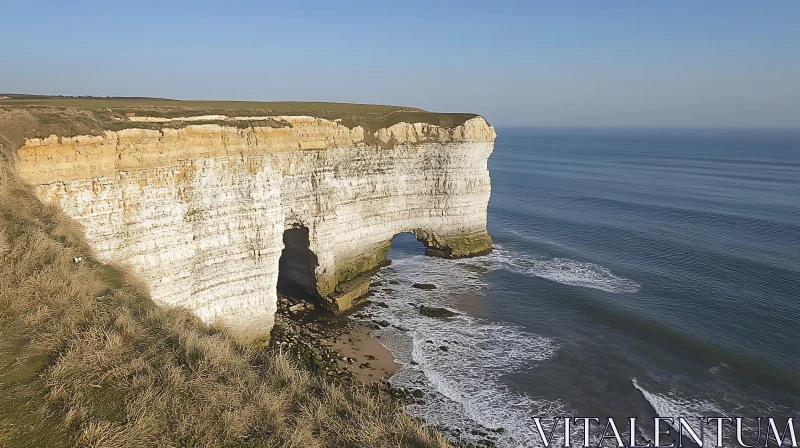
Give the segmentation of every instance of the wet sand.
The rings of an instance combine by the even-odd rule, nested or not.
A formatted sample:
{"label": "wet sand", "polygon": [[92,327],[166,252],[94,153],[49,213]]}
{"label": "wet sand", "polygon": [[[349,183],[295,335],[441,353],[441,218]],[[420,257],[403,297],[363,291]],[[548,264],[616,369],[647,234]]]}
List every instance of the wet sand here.
{"label": "wet sand", "polygon": [[275,325],[283,330],[278,332],[273,331],[273,342],[286,349],[293,347],[296,353],[301,346],[306,348],[299,350],[308,362],[314,363],[307,355],[317,355],[318,366],[310,366],[314,369],[325,369],[324,374],[328,376],[349,376],[365,384],[377,383],[392,376],[401,366],[394,362],[392,353],[371,336],[371,328],[367,325],[354,321],[348,317],[363,307],[359,306],[343,315],[335,316],[303,300],[281,295]]}
{"label": "wet sand", "polygon": [[399,369],[400,365],[396,363],[391,352],[370,335],[370,329],[362,324],[350,321],[348,330],[342,334],[333,342],[332,347],[343,356],[355,360],[355,362],[337,361],[338,366],[342,368],[347,367],[356,379],[367,384],[377,382],[392,375]]}

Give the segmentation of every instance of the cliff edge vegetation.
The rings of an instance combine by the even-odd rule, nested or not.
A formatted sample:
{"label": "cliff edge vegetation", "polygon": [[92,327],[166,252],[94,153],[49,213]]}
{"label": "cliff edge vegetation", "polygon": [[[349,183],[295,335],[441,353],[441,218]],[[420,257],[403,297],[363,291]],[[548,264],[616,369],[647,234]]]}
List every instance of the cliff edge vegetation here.
{"label": "cliff edge vegetation", "polygon": [[[307,116],[336,121],[352,129],[360,125],[368,136],[380,129],[388,128],[399,123],[423,123],[453,129],[478,115],[469,113],[438,113],[416,108],[398,106],[326,102],[259,102],[237,101],[185,101],[151,98],[52,97],[48,96],[0,94],[0,135],[13,138],[18,147],[27,138],[44,138],[52,135],[67,137],[82,135],[100,135],[104,132],[135,128],[149,129],[180,128],[190,124],[221,124],[242,127],[275,125],[280,126],[287,124],[272,120],[276,116]],[[186,122],[179,118],[198,116],[224,116],[231,119],[214,119]],[[135,121],[135,117],[156,117],[173,119],[168,122],[151,122]],[[234,120],[238,117],[247,117],[247,120]]]}
{"label": "cliff edge vegetation", "polygon": [[[20,180],[13,167],[13,144],[21,130],[8,120],[3,123],[3,145],[0,163],[0,446],[19,447],[49,446],[135,447],[156,446],[195,447],[219,446],[312,447],[447,447],[444,436],[409,417],[397,404],[380,398],[376,392],[365,387],[326,382],[298,369],[283,357],[254,344],[241,344],[225,330],[206,325],[188,311],[156,307],[139,281],[124,268],[99,262],[84,238],[82,228],[57,207],[41,203],[31,187]],[[93,126],[93,112],[73,111],[89,120],[45,125],[50,126]]]}

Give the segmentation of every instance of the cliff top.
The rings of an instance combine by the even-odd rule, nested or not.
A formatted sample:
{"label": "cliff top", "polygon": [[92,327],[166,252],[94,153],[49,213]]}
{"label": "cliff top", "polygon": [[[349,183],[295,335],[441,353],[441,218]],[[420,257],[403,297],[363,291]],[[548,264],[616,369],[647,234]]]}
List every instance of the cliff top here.
{"label": "cliff top", "polygon": [[101,97],[79,96],[56,96],[13,94],[0,94],[0,105],[29,106],[47,106],[92,109],[115,108],[184,108],[204,110],[224,110],[228,112],[239,110],[263,110],[271,113],[276,111],[305,112],[309,111],[330,112],[341,112],[363,114],[386,113],[400,110],[417,111],[425,112],[421,109],[401,106],[328,102],[302,102],[294,101],[272,102],[233,101],[173,100],[175,99],[140,97]]}
{"label": "cliff top", "polygon": [[[19,147],[26,139],[52,136],[67,137],[82,135],[100,135],[104,132],[132,128],[152,129],[179,128],[191,124],[221,124],[240,127],[261,126],[287,126],[286,122],[269,118],[281,116],[308,116],[330,120],[335,120],[351,129],[361,125],[368,134],[399,123],[425,123],[447,128],[456,127],[479,115],[467,113],[435,113],[416,108],[398,106],[324,102],[258,102],[236,101],[188,101],[154,98],[122,97],[59,97],[34,95],[0,94],[0,141],[6,139],[10,147]],[[162,122],[139,121],[143,117],[170,119]],[[210,117],[202,120],[181,120],[188,117]]]}

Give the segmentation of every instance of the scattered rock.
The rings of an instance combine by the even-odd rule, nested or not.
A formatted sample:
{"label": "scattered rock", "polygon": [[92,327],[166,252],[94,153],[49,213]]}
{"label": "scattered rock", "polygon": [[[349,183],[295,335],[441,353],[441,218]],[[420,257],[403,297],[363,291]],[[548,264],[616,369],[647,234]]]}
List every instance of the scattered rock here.
{"label": "scattered rock", "polygon": [[447,352],[449,350],[447,346],[442,345],[437,348],[441,351]]}
{"label": "scattered rock", "polygon": [[445,318],[452,317],[458,315],[458,313],[449,310],[445,308],[423,306],[420,307],[420,314],[428,317],[439,318]]}
{"label": "scattered rock", "polygon": [[389,308],[389,307],[386,303],[382,302],[373,302],[378,306],[384,308]]}
{"label": "scattered rock", "polygon": [[400,284],[400,282],[396,280],[389,280],[389,282],[387,283],[391,284],[396,285]]}
{"label": "scattered rock", "polygon": [[436,286],[432,284],[419,283],[415,283],[411,286],[418,289],[427,290],[432,290],[436,289]]}

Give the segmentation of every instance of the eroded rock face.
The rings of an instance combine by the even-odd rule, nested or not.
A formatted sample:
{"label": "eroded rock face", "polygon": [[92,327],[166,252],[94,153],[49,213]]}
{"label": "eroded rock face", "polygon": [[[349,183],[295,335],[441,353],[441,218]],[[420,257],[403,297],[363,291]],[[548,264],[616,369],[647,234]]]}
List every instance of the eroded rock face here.
{"label": "eroded rock face", "polygon": [[[335,312],[348,308],[367,291],[368,279],[364,274],[384,261],[393,235],[413,231],[433,255],[448,257],[472,256],[492,250],[485,225],[490,186],[487,160],[493,149],[494,130],[479,116],[454,129],[401,123],[378,131],[366,141],[362,127],[350,129],[332,121],[308,117],[280,117],[292,127],[245,128],[205,125],[159,130],[129,129],[94,137],[31,139],[19,151],[18,173],[35,185],[42,200],[57,204],[86,227],[87,236],[101,258],[128,263],[149,283],[152,297],[159,304],[190,308],[206,322],[218,322],[247,335],[271,329],[276,308],[279,264],[284,266],[284,281],[295,282]],[[298,229],[287,250],[283,261],[284,230]]]}

